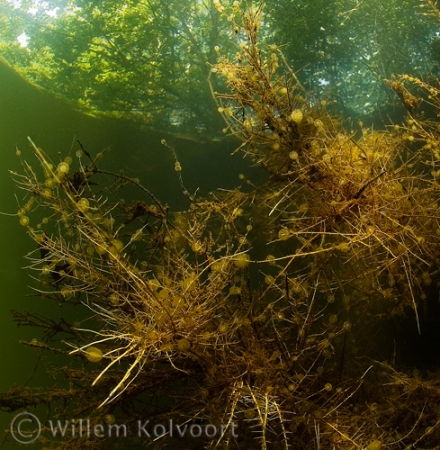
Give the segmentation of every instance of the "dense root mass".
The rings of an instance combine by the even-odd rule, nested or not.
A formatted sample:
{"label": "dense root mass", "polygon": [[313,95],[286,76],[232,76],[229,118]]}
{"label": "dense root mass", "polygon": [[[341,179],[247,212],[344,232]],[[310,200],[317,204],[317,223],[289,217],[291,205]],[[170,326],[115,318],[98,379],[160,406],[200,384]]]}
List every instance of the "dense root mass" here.
{"label": "dense root mass", "polygon": [[[422,313],[438,290],[440,241],[438,125],[411,113],[405,123],[381,132],[363,128],[358,134],[348,131],[327,112],[327,104],[309,98],[278,47],[259,48],[257,39],[262,9],[241,12],[235,3],[229,15],[240,43],[235,62],[224,59],[212,68],[212,76],[223,77],[225,91],[214,93],[228,130],[242,140],[239,150],[270,173],[268,181],[258,187],[243,177],[242,184],[232,191],[220,191],[204,199],[189,195],[189,210],[173,214],[136,180],[102,170],[85,149],[55,164],[32,140],[31,145],[41,166],[41,175],[23,160],[24,174],[13,174],[19,187],[28,192],[28,200],[19,211],[20,222],[38,245],[30,265],[43,284],[37,289],[41,296],[82,305],[94,318],[93,326],[50,321],[35,314],[15,314],[18,323],[42,326],[45,331],[43,342],[30,342],[36,348],[61,352],[68,348],[52,347],[54,335],[62,332],[71,354],[86,371],[66,365],[57,369],[72,382],[70,389],[57,391],[47,400],[29,390],[2,396],[3,407],[13,410],[24,404],[55,403],[61,416],[68,411],[83,415],[85,411],[96,424],[109,415],[130,425],[147,415],[157,424],[172,419],[179,424],[214,425],[222,434],[177,439],[169,433],[155,440],[143,435],[138,442],[156,449],[174,445],[184,448],[278,448],[325,449],[436,448],[440,435],[438,400],[440,381],[432,366],[422,373],[408,372],[395,344],[383,344],[387,325],[408,315],[419,332],[423,333]],[[404,76],[389,83],[406,101],[410,96],[440,107],[440,91],[418,79]],[[70,448],[79,438],[50,444],[57,448]],[[90,442],[90,448],[100,448],[101,442]],[[217,8],[225,15],[225,8],[217,1]],[[182,169],[176,160],[178,176]]]}

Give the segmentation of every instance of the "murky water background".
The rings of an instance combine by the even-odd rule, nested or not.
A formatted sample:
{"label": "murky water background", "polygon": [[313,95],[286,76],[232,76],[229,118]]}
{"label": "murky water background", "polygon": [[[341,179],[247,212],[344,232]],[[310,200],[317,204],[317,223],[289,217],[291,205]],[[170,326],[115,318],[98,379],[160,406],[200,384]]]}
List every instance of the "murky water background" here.
{"label": "murky water background", "polygon": [[[240,156],[230,157],[237,143],[233,140],[204,144],[161,134],[154,135],[142,130],[141,126],[121,121],[96,119],[77,112],[68,105],[52,96],[29,85],[12,70],[1,63],[0,68],[0,149],[1,154],[0,173],[0,212],[15,214],[18,209],[17,199],[22,200],[25,196],[15,185],[7,170],[21,171],[19,159],[15,154],[16,147],[20,149],[24,159],[36,168],[36,163],[27,139],[27,135],[56,161],[58,152],[65,156],[78,148],[77,138],[92,155],[107,147],[112,147],[102,162],[102,168],[118,172],[122,168],[127,175],[140,178],[141,182],[161,201],[170,205],[172,211],[188,207],[174,169],[174,158],[171,152],[159,142],[164,138],[175,149],[183,169],[182,174],[187,188],[191,193],[200,186],[202,195],[219,187],[233,188],[240,172],[252,170]],[[0,355],[0,392],[4,392],[12,386],[22,386],[27,383],[39,357],[36,351],[19,343],[20,339],[29,341],[41,335],[41,331],[14,325],[11,310],[26,311],[36,311],[56,319],[62,307],[33,295],[29,286],[32,282],[27,271],[22,269],[29,263],[24,256],[35,249],[35,245],[19,224],[18,218],[0,215],[0,334],[1,338]],[[43,354],[37,371],[30,382],[29,386],[44,386],[49,382],[46,368],[50,362],[50,356]],[[0,428],[6,430],[12,416],[3,412],[0,416]]]}
{"label": "murky water background", "polygon": [[[174,154],[160,142],[163,138],[174,148],[183,169],[182,174],[186,188],[192,193],[199,188],[202,196],[217,188],[235,188],[240,173],[252,174],[253,180],[264,175],[240,154],[230,156],[239,143],[230,137],[205,143],[171,132],[167,134],[148,131],[140,124],[113,119],[98,119],[81,114],[66,103],[27,83],[0,61],[0,212],[15,215],[25,194],[18,190],[7,169],[21,172],[20,161],[15,154],[17,147],[26,161],[36,167],[37,163],[27,140],[27,135],[54,160],[74,153],[78,148],[77,138],[92,156],[110,147],[100,164],[101,168],[115,172],[123,170],[126,175],[139,178],[142,184],[173,211],[188,210],[188,202],[184,195],[174,168]],[[381,56],[378,52],[369,54],[367,48],[352,69],[354,62],[348,51],[350,42],[354,42],[362,36],[350,37],[341,46],[338,39],[331,39],[335,24],[325,22],[315,13],[313,23],[307,23],[303,33],[308,38],[313,29],[317,37],[315,45],[303,46],[311,49],[310,55],[304,54],[298,63],[298,45],[295,45],[289,60],[293,60],[301,75],[305,72],[325,93],[326,86],[334,84],[337,88],[336,93],[345,101],[338,105],[337,114],[343,114],[360,134],[362,120],[365,126],[383,127],[384,123],[400,123],[407,112],[388,104],[383,100],[383,81],[374,69],[383,63],[390,64],[389,73],[380,75],[390,77],[392,72],[403,73],[405,60],[410,69],[432,46],[432,58],[437,61],[434,44],[440,42],[438,32],[430,38],[415,35],[413,53],[408,53],[406,61],[395,49]],[[88,311],[78,311],[32,295],[30,272],[23,269],[29,262],[24,256],[35,249],[35,243],[27,236],[17,217],[0,214],[0,362],[0,394],[15,386],[45,387],[53,385],[53,380],[46,370],[51,365],[51,354],[38,352],[18,342],[41,337],[41,330],[16,326],[10,310],[38,312],[55,320],[62,316],[75,320]],[[423,327],[423,336],[417,336],[413,315],[405,323],[390,322],[386,329],[379,323],[380,330],[366,330],[366,335],[374,337],[378,343],[377,359],[398,358],[398,362],[408,367],[438,366],[440,359],[438,321],[440,305],[437,301],[437,291],[433,289],[430,307],[420,312]],[[339,65],[332,66],[330,72],[334,80],[318,71],[313,73],[313,57],[317,67],[333,58]],[[339,30],[351,20],[357,20],[355,7],[335,22]],[[0,428],[6,430],[14,414],[0,413]],[[419,64],[417,71],[435,73],[440,69],[427,63],[427,68]],[[281,42],[289,42],[292,26],[286,26],[289,36],[277,35]],[[292,23],[297,19],[293,7],[290,3],[285,11],[293,14]],[[374,16],[374,25],[381,15],[372,8],[368,12]],[[367,28],[358,28],[368,36],[372,32]],[[11,442],[2,448],[17,448]],[[224,125],[219,114],[219,129]],[[377,114],[376,108],[383,108],[382,114]],[[375,49],[377,44],[371,40],[371,48]],[[345,80],[341,67],[347,69]],[[331,99],[336,94],[329,89]],[[36,409],[44,417],[45,411]],[[301,8],[301,2],[297,2],[296,8]],[[306,7],[313,6],[312,1]]]}

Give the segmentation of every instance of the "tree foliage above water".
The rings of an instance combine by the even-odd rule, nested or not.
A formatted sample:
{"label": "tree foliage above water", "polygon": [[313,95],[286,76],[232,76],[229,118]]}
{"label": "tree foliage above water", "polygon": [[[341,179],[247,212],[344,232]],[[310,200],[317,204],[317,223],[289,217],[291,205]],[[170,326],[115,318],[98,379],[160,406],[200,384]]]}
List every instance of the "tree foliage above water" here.
{"label": "tree foliage above water", "polygon": [[[148,124],[179,125],[184,121],[186,126],[207,127],[214,105],[206,82],[209,72],[209,62],[215,62],[214,42],[221,40],[221,23],[218,11],[197,2],[183,1],[168,2],[152,1],[133,1],[123,3],[112,1],[98,2],[72,1],[55,19],[42,11],[32,15],[25,5],[13,11],[12,6],[4,5],[2,17],[3,26],[1,49],[5,59],[29,81],[68,100],[90,114],[128,118]],[[29,39],[29,44],[26,48],[20,47],[16,39],[24,30]]]}
{"label": "tree foliage above water", "polygon": [[334,2],[319,1],[311,2],[306,0],[275,2],[271,9],[271,21],[277,25],[276,34],[277,41],[289,44],[283,50],[296,69],[301,80],[316,90],[320,82],[326,83],[320,90],[339,102],[341,108],[349,114],[353,112],[360,114],[373,113],[381,106],[390,101],[390,97],[383,89],[383,78],[389,78],[392,74],[413,73],[427,77],[433,70],[438,71],[434,59],[429,57],[432,51],[432,47],[437,38],[438,25],[434,25],[427,18],[429,4],[418,0],[380,1],[345,0]]}
{"label": "tree foliage above water", "polygon": [[[201,133],[220,131],[214,114],[215,106],[206,81],[211,67],[222,56],[230,56],[235,50],[231,44],[233,32],[213,1],[181,0],[166,1],[150,0],[118,2],[113,0],[99,1],[72,0],[67,2],[47,2],[46,10],[32,1],[11,2],[4,0],[0,3],[0,48],[3,58],[29,82],[60,96],[88,114],[126,118],[159,128]],[[268,42],[276,40],[301,80],[318,98],[337,102],[337,111],[347,117],[377,113],[379,109],[392,102],[390,92],[384,88],[383,78],[390,78],[391,74],[412,73],[427,78],[432,71],[438,72],[436,47],[438,42],[437,24],[426,19],[429,3],[412,0],[382,2],[357,0],[319,1],[268,0],[265,5],[263,40]],[[27,47],[21,47],[16,38],[24,33],[28,39]]]}

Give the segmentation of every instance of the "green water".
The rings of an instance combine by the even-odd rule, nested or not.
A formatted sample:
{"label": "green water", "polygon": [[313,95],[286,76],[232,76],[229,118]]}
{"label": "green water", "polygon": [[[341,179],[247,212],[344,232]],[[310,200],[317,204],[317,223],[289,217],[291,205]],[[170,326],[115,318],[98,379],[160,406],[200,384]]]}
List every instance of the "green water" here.
{"label": "green water", "polygon": [[[142,184],[173,211],[188,210],[189,205],[174,169],[175,155],[160,142],[164,139],[174,149],[181,165],[184,186],[191,194],[199,189],[201,197],[218,188],[232,189],[238,185],[239,174],[244,173],[261,182],[265,175],[240,153],[230,156],[240,142],[220,131],[225,125],[209,92],[207,80],[210,65],[217,63],[225,56],[235,58],[235,34],[224,30],[231,24],[200,7],[201,2],[128,2],[127,12],[115,2],[81,2],[84,14],[95,19],[88,21],[89,29],[82,28],[82,20],[72,21],[71,35],[60,26],[52,36],[51,20],[40,11],[35,20],[29,12],[17,13],[10,35],[7,26],[10,2],[0,0],[0,41],[10,53],[1,55],[28,76],[30,83],[0,62],[0,212],[14,215],[25,196],[11,179],[7,169],[22,172],[16,148],[30,165],[37,166],[27,135],[55,161],[76,151],[80,142],[91,155],[110,149],[100,163],[100,168],[139,178]],[[439,73],[437,24],[425,19],[415,8],[419,0],[379,2],[285,0],[268,3],[266,25],[262,32],[263,50],[275,38],[306,89],[310,105],[326,108],[359,136],[363,125],[382,129],[385,123],[402,123],[407,112],[383,81],[394,74],[411,73],[426,79]],[[17,217],[0,215],[1,346],[0,394],[15,386],[48,387],[55,381],[47,372],[54,358],[21,344],[20,340],[41,339],[41,330],[16,326],[10,310],[37,312],[54,320],[64,316],[72,321],[82,319],[87,312],[66,307],[32,295],[30,272],[23,269],[28,263],[24,256],[35,249],[35,243],[27,236]],[[399,352],[402,365],[438,367],[438,316],[437,291],[433,288],[430,308],[420,313],[424,332],[423,337],[416,336],[413,315],[403,324],[366,331],[381,338],[378,360]],[[28,49],[20,48],[16,41],[17,34],[27,27],[26,33],[36,35]],[[57,60],[60,70],[45,78],[45,65]],[[40,53],[47,46],[55,52],[56,59],[39,60]],[[141,8],[147,4],[157,7],[155,27],[148,28],[148,20],[154,9]],[[245,108],[235,107],[234,118],[241,123],[247,118]],[[0,429],[7,429],[13,415],[1,412]],[[209,15],[213,22],[205,26],[200,19]],[[85,112],[102,113],[102,118],[87,116]],[[10,441],[3,448],[16,448]],[[63,23],[69,24],[70,17],[65,15]],[[28,52],[32,63],[26,64]],[[74,110],[75,103],[83,112]],[[109,76],[109,83],[100,82]]]}
{"label": "green water", "polygon": [[[127,175],[137,177],[163,202],[169,204],[173,210],[183,209],[188,206],[174,171],[174,156],[159,142],[164,138],[175,148],[183,168],[183,175],[186,186],[191,192],[200,187],[204,194],[219,187],[232,188],[241,172],[249,172],[249,168],[239,156],[230,156],[237,142],[232,140],[207,145],[169,135],[148,133],[140,127],[124,121],[102,120],[83,115],[49,94],[29,85],[12,70],[0,64],[0,151],[2,156],[0,182],[0,211],[13,214],[18,210],[16,195],[19,201],[24,198],[24,193],[17,189],[7,170],[21,171],[19,159],[15,154],[17,146],[28,163],[37,165],[27,139],[28,135],[55,160],[58,152],[66,156],[77,138],[93,155],[110,145],[111,149],[106,155],[102,167],[116,171],[123,168]],[[31,280],[27,271],[23,269],[28,262],[23,256],[35,249],[35,244],[25,233],[17,218],[0,214],[0,228],[2,235],[0,242],[0,304],[1,342],[0,357],[2,362],[0,376],[0,392],[4,392],[13,386],[26,385],[40,356],[32,349],[20,344],[20,340],[30,340],[41,337],[41,331],[14,325],[11,309],[22,311],[36,311],[54,318],[60,317],[66,311],[51,301],[32,296]],[[45,372],[50,360],[44,355],[29,386],[49,386],[53,380]],[[0,429],[7,429],[13,415],[2,412],[0,416]],[[75,316],[76,311],[69,311],[70,317]],[[7,443],[3,448],[10,448],[11,444]]]}

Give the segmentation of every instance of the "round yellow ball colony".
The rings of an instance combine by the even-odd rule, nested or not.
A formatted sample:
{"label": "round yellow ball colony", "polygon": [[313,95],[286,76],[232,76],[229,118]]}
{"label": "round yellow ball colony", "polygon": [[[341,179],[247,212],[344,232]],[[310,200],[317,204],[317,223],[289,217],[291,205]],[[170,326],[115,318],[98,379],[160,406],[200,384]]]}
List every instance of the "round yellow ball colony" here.
{"label": "round yellow ball colony", "polygon": [[211,266],[211,270],[214,272],[218,272],[222,273],[227,271],[228,267],[228,265],[227,261],[221,260],[217,261],[215,261]]}
{"label": "round yellow ball colony", "polygon": [[191,243],[191,249],[196,253],[202,253],[204,252],[204,248],[201,242],[199,241],[195,241]]}
{"label": "round yellow ball colony", "polygon": [[29,218],[26,216],[24,215],[20,217],[20,224],[23,226],[27,226],[29,223]]}
{"label": "round yellow ball colony", "polygon": [[102,360],[103,356],[103,355],[102,351],[98,348],[93,346],[86,348],[85,354],[87,359],[91,362],[96,363]]}
{"label": "round yellow ball colony", "polygon": [[296,109],[294,110],[293,110],[290,116],[291,121],[292,121],[298,124],[302,122],[303,118],[303,114],[301,110],[300,109]]}
{"label": "round yellow ball colony", "polygon": [[112,305],[116,306],[120,304],[120,298],[117,293],[113,293],[109,296],[109,300]]}
{"label": "round yellow ball colony", "polygon": [[332,160],[331,155],[330,155],[327,153],[323,155],[322,159],[324,163],[330,164]]}
{"label": "round yellow ball colony", "polygon": [[238,286],[231,286],[229,290],[229,294],[232,295],[240,295],[241,293],[241,288]]}
{"label": "round yellow ball colony", "polygon": [[191,346],[190,342],[186,339],[181,339],[177,341],[177,348],[178,350],[183,352],[189,350]]}
{"label": "round yellow ball colony", "polygon": [[233,111],[231,107],[228,107],[224,109],[225,116],[226,114],[228,117],[232,117],[233,115]]}
{"label": "round yellow ball colony", "polygon": [[381,449],[383,445],[381,441],[377,440],[376,440],[372,442],[366,447],[366,450],[379,450]]}
{"label": "round yellow ball colony", "polygon": [[104,422],[109,425],[114,424],[116,421],[116,419],[114,415],[112,414],[106,414],[104,417]]}
{"label": "round yellow ball colony", "polygon": [[43,189],[42,194],[41,192],[42,197],[46,198],[50,198],[52,195],[52,190],[50,189]]}
{"label": "round yellow ball colony", "polygon": [[59,173],[66,174],[69,172],[70,168],[69,164],[65,162],[60,162],[57,169]]}
{"label": "round yellow ball colony", "polygon": [[266,275],[265,279],[265,283],[269,285],[272,285],[274,282],[274,277],[270,275]]}
{"label": "round yellow ball colony", "polygon": [[283,227],[279,231],[278,236],[280,240],[286,240],[290,237],[290,233],[288,229]]}
{"label": "round yellow ball colony", "polygon": [[304,203],[300,205],[298,210],[300,211],[298,212],[302,212],[304,213],[308,211],[309,207],[310,206],[306,203]]}
{"label": "round yellow ball colony", "polygon": [[190,292],[195,290],[197,286],[197,280],[198,278],[196,274],[192,274],[187,278],[183,279],[180,283],[182,287],[185,292]]}
{"label": "round yellow ball colony", "polygon": [[246,119],[243,123],[244,126],[246,130],[250,132],[253,128],[252,123],[249,119]]}
{"label": "round yellow ball colony", "polygon": [[235,266],[239,268],[245,268],[249,265],[250,261],[250,258],[248,254],[243,253],[235,256],[233,261]]}
{"label": "round yellow ball colony", "polygon": [[143,236],[143,229],[141,228],[139,229],[137,229],[133,234],[131,238],[132,241],[141,241]]}
{"label": "round yellow ball colony", "polygon": [[48,178],[45,180],[45,184],[48,188],[52,188],[56,185],[56,181],[52,178]]}
{"label": "round yellow ball colony", "polygon": [[[61,295],[65,298],[70,298],[68,297],[72,296],[73,292],[69,287],[63,286],[60,291]],[[60,270],[60,274],[61,276],[61,272]]]}
{"label": "round yellow ball colony", "polygon": [[172,300],[173,305],[176,309],[181,308],[183,308],[185,303],[183,298],[179,296],[174,296]]}
{"label": "round yellow ball colony", "polygon": [[299,156],[297,152],[295,151],[291,151],[289,154],[289,158],[295,161],[297,161],[299,158]]}
{"label": "round yellow ball colony", "polygon": [[246,419],[250,419],[254,418],[256,414],[254,410],[252,409],[248,409],[244,411],[244,416]]}
{"label": "round yellow ball colony", "polygon": [[221,333],[226,333],[228,330],[228,326],[227,328],[226,324],[221,324],[220,326],[219,324],[218,331]]}
{"label": "round yellow ball colony", "polygon": [[159,350],[163,352],[173,352],[174,348],[174,345],[171,343],[163,343],[159,349]]}
{"label": "round yellow ball colony", "polygon": [[346,242],[341,242],[337,247],[339,250],[345,253],[349,252],[350,250],[350,245]]}
{"label": "round yellow ball colony", "polygon": [[241,208],[235,207],[232,213],[232,215],[235,217],[241,216],[243,213],[243,209]]}
{"label": "round yellow ball colony", "polygon": [[82,212],[84,213],[88,211],[89,207],[89,202],[87,198],[81,198],[77,203],[78,209]]}
{"label": "round yellow ball colony", "polygon": [[117,239],[115,239],[111,241],[112,246],[116,251],[116,252],[120,253],[123,251],[124,247],[124,243],[121,241]]}

